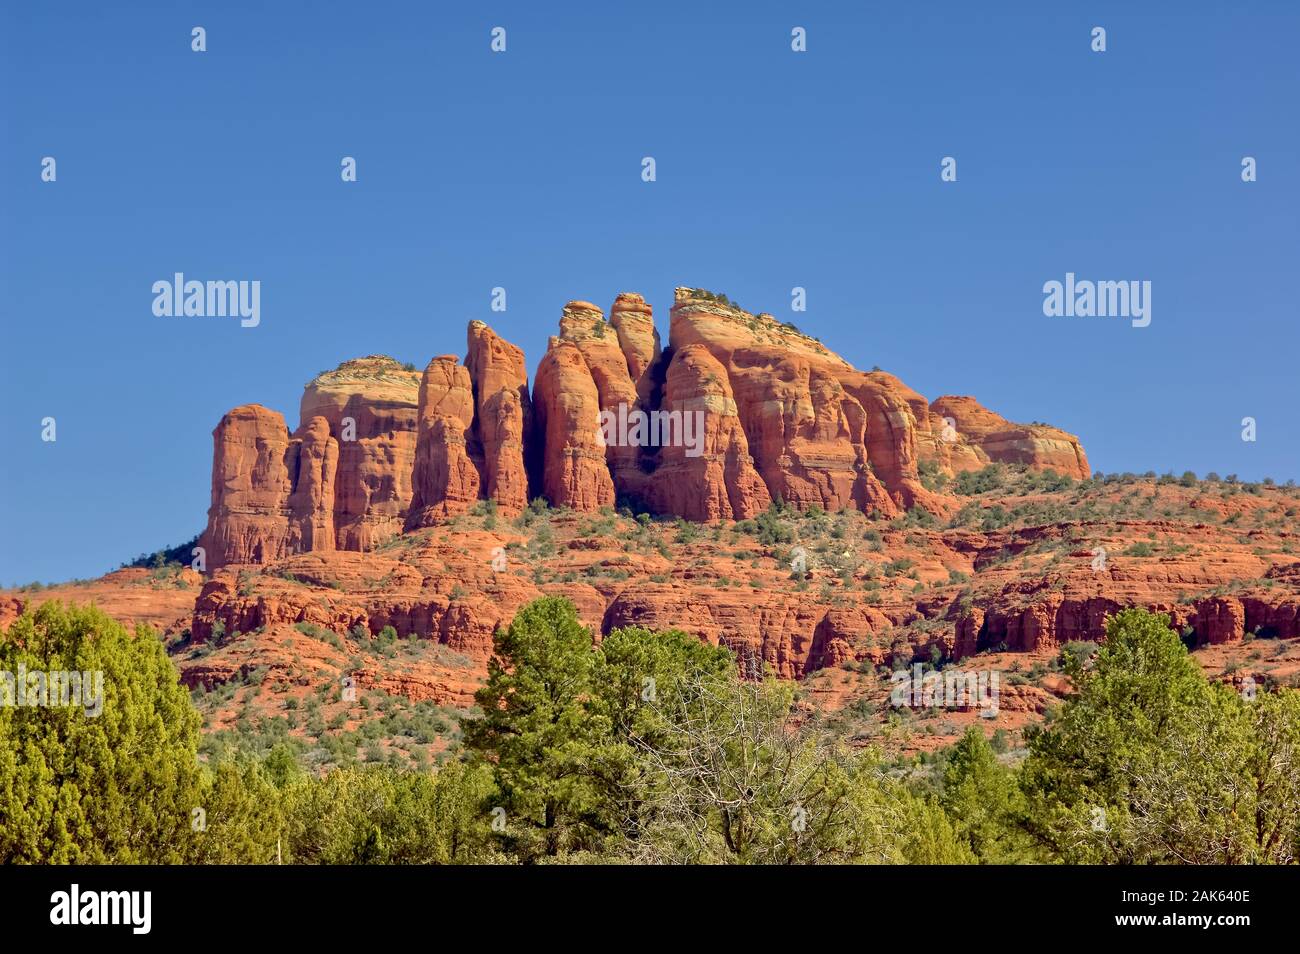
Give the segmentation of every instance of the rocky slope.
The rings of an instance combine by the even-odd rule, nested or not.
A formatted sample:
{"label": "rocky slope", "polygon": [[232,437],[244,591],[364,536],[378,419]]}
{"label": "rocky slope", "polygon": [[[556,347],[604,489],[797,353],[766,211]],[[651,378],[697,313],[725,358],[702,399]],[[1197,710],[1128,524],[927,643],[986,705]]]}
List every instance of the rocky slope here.
{"label": "rocky slope", "polygon": [[[1167,612],[1212,676],[1267,685],[1300,683],[1300,491],[1290,488],[1135,478],[1065,482],[1020,466],[999,466],[983,474],[984,491],[952,486],[950,517],[932,520],[915,511],[887,520],[848,508],[836,513],[772,509],[760,518],[702,523],[530,506],[511,520],[481,503],[437,525],[394,536],[371,552],[327,551],[293,554],[261,566],[227,567],[202,578],[188,570],[122,571],[101,580],[38,592],[0,594],[0,626],[30,602],[51,598],[93,600],[121,619],[150,622],[167,633],[185,683],[212,693],[215,725],[285,716],[310,699],[326,699],[326,713],[352,720],[364,715],[337,699],[344,677],[375,698],[464,709],[484,675],[493,631],[525,603],[547,593],[568,597],[597,636],[619,626],[676,627],[733,649],[743,670],[799,680],[810,713],[829,720],[844,736],[916,749],[949,742],[970,722],[1013,731],[1041,717],[1068,689],[1053,664],[1064,645],[1101,638],[1106,614],[1130,604]],[[946,670],[1002,672],[1002,703],[993,720],[964,709],[900,714],[889,702],[891,671],[937,660]]]}
{"label": "rocky slope", "polygon": [[[1010,423],[967,397],[924,398],[887,373],[857,371],[817,341],[701,290],[677,289],[668,346],[661,345],[649,307],[639,295],[619,295],[609,313],[580,300],[566,304],[530,392],[524,355],[481,322],[469,323],[466,356],[435,356],[421,374],[380,355],[349,361],[307,385],[296,432],[274,411],[252,404],[229,411],[215,429],[212,506],[204,534],[206,574],[162,566],[44,590],[0,593],[0,625],[43,598],[95,601],[117,617],[164,631],[185,682],[207,701],[210,729],[245,727],[259,719],[326,744],[319,720],[359,733],[363,714],[339,697],[344,678],[384,713],[395,698],[419,707],[464,709],[484,676],[495,630],[527,602],[548,593],[570,598],[597,638],[618,626],[675,627],[733,649],[744,672],[800,680],[810,717],[825,718],[846,737],[917,750],[949,741],[979,715],[963,709],[905,720],[889,702],[891,671],[918,663],[1004,672],[1004,706],[987,727],[1015,730],[1041,716],[1068,690],[1055,665],[1062,646],[1101,639],[1106,615],[1131,604],[1165,612],[1216,678],[1300,683],[1300,491],[1286,487],[1148,477],[1092,478],[1079,440],[1048,425]],[[679,440],[647,441],[599,426],[599,415],[627,425],[639,412],[671,423]],[[421,708],[421,738],[442,717]],[[305,725],[294,715],[300,703],[313,709]]]}

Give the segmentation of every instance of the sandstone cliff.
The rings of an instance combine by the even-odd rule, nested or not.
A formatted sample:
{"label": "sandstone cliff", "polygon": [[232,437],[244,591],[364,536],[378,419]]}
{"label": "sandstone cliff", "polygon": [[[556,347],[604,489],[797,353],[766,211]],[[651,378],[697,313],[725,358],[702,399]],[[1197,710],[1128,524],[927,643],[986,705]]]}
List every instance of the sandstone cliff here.
{"label": "sandstone cliff", "polygon": [[1088,462],[1077,438],[1044,424],[1012,424],[967,397],[942,397],[931,403],[888,373],[858,371],[820,342],[765,314],[752,314],[707,291],[678,287],[670,318],[669,346],[662,349],[650,307],[639,294],[619,294],[606,317],[597,305],[579,300],[565,304],[530,394],[524,354],[479,320],[469,323],[465,362],[452,355],[436,356],[421,375],[382,355],[351,360],[311,381],[302,398],[299,430],[289,436],[281,416],[257,405],[237,408],[214,431],[213,499],[205,538],[212,568],[234,563],[265,563],[293,553],[373,549],[399,532],[441,524],[490,499],[507,515],[519,514],[534,495],[579,511],[597,510],[623,499],[659,513],[700,521],[753,518],[779,500],[798,509],[853,510],[888,519],[914,506],[945,515],[953,502],[921,479],[922,465],[949,475],[1000,461],[1087,478]]}
{"label": "sandstone cliff", "polygon": [[369,550],[401,531],[412,494],[411,482],[415,450],[419,375],[386,356],[371,356],[345,362],[336,369],[320,375],[307,385],[301,401],[299,422],[309,422],[316,417],[324,418],[340,445],[335,483],[335,537],[338,550]]}
{"label": "sandstone cliff", "polygon": [[401,531],[411,500],[419,376],[388,357],[374,356],[348,361],[308,382],[302,398],[299,430],[290,436],[282,415],[258,405],[246,405],[227,413],[214,432],[212,500],[207,527],[201,537],[209,568],[241,563],[264,563],[297,552],[371,549]]}
{"label": "sandstone cliff", "polygon": [[237,407],[224,416],[213,432],[214,448],[211,501],[208,526],[199,543],[205,549],[209,569],[233,563],[269,563],[291,553],[289,501],[293,491],[289,434],[282,415],[256,404]]}
{"label": "sandstone cliff", "polygon": [[936,399],[928,408],[927,420],[932,457],[952,471],[979,469],[991,462],[1023,464],[1037,470],[1049,470],[1078,479],[1088,478],[1091,474],[1085,452],[1075,436],[1045,424],[1015,424],[984,408],[971,396],[944,396]]}

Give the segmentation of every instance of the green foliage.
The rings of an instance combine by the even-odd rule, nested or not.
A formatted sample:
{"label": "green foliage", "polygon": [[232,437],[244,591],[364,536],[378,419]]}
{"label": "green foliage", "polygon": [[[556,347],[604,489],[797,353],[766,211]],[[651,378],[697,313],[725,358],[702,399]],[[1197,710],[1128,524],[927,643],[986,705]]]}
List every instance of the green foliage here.
{"label": "green foliage", "polygon": [[942,472],[938,463],[931,460],[922,460],[917,463],[918,475],[925,489],[937,492],[942,492],[951,479]]}
{"label": "green foliage", "polygon": [[949,753],[943,774],[940,803],[951,819],[957,832],[981,863],[1004,864],[1037,861],[1031,840],[1017,826],[1024,813],[1024,797],[1018,786],[1015,772],[998,761],[992,746],[978,727],[971,727]]}
{"label": "green foliage", "polygon": [[354,767],[336,770],[322,777],[307,779],[288,787],[284,792],[288,862],[334,864],[449,864],[491,860],[491,835],[488,802],[491,786],[488,769],[453,762],[434,775],[396,771],[387,767]]}
{"label": "green foliage", "polygon": [[[228,729],[205,736],[199,760],[198,719],[156,635],[141,627],[133,637],[101,612],[48,604],[19,618],[0,638],[0,670],[104,670],[104,709],[97,718],[75,707],[0,707],[0,862],[446,864],[506,861],[533,862],[1002,864],[1056,862],[1157,863],[1294,863],[1300,840],[1300,694],[1286,690],[1241,693],[1207,681],[1163,616],[1127,609],[1108,620],[1105,643],[1070,642],[1059,661],[1076,690],[1044,726],[1024,730],[1029,753],[1019,767],[1004,730],[990,741],[974,726],[952,749],[920,759],[920,773],[882,767],[875,752],[847,749],[796,706],[793,683],[740,680],[732,653],[677,630],[615,629],[597,643],[567,600],[548,596],[522,608],[498,634],[478,717],[462,719],[468,752],[435,772],[397,769],[405,739],[427,743],[447,729],[446,711],[420,703],[418,719],[406,719],[380,695],[334,717],[358,727],[323,737],[307,756],[318,768],[304,771],[286,718],[243,719],[258,744],[239,745]],[[318,702],[307,700],[306,723],[325,733]],[[397,639],[394,629],[356,638],[386,646]],[[343,766],[321,773],[320,750]]]}
{"label": "green foliage", "polygon": [[1223,686],[1210,686],[1165,617],[1139,610],[1124,610],[1108,620],[1105,643],[1087,668],[1077,655],[1064,654],[1065,669],[1078,688],[1049,727],[1026,730],[1030,753],[1022,771],[1022,787],[1027,797],[1026,827],[1057,857],[1068,862],[1151,863],[1249,863],[1294,861],[1300,823],[1300,704],[1293,692],[1263,693],[1249,700]]}
{"label": "green foliage", "polygon": [[611,724],[593,697],[598,660],[589,631],[579,622],[572,604],[559,597],[545,597],[522,608],[507,629],[496,632],[487,682],[475,696],[484,716],[464,723],[466,746],[491,765],[501,807],[509,820],[508,843],[527,861],[568,851],[597,848],[614,827],[603,811],[598,766],[610,758]]}
{"label": "green foliage", "polygon": [[1078,671],[1088,664],[1101,647],[1098,643],[1082,640],[1070,640],[1061,647],[1061,664],[1072,671]]}
{"label": "green foliage", "polygon": [[713,293],[708,290],[700,288],[691,289],[691,296],[698,299],[714,302],[738,310],[744,310],[737,304],[731,301],[725,293]]}
{"label": "green foliage", "polygon": [[790,525],[782,519],[786,511],[780,503],[773,503],[768,510],[758,516],[755,521],[758,533],[758,539],[761,544],[768,546],[793,542],[794,538],[794,532]]}
{"label": "green foliage", "polygon": [[938,806],[921,801],[881,774],[872,757],[844,750],[798,728],[792,715],[793,686],[783,682],[742,683],[730,652],[678,631],[656,632],[634,627],[613,630],[596,647],[569,602],[548,596],[521,609],[507,630],[497,633],[488,683],[478,696],[483,718],[465,721],[465,736],[476,764],[489,766],[494,783],[493,805],[504,809],[507,822],[500,844],[522,862],[617,858],[645,862],[747,863],[861,861],[969,862],[975,859]]}
{"label": "green foliage", "polygon": [[203,815],[203,826],[193,832],[193,855],[190,863],[211,864],[265,864],[274,862],[284,822],[279,792],[273,780],[285,770],[279,755],[275,765],[264,765],[246,756],[234,760],[220,762],[205,772],[198,806]]}
{"label": "green foliage", "polygon": [[955,493],[960,495],[969,496],[996,491],[1004,487],[1006,469],[1003,465],[994,463],[986,466],[978,471],[965,471],[957,474],[953,488]]}
{"label": "green foliage", "polygon": [[[656,743],[640,745],[642,771],[636,782],[641,801],[637,837],[625,849],[633,860],[658,863],[761,864],[899,860],[906,850],[908,797],[882,778],[869,755],[857,755],[795,728],[792,717],[792,686],[774,681],[747,683],[734,679],[688,678],[687,689],[657,703],[664,734]],[[947,826],[939,811],[936,820]]]}
{"label": "green foliage", "polygon": [[192,549],[198,545],[198,534],[192,538],[174,547],[166,547],[153,553],[142,553],[133,560],[123,563],[121,567],[158,569],[171,566],[188,566],[193,558]]}
{"label": "green foliage", "polygon": [[52,601],[16,619],[0,639],[0,672],[69,670],[86,673],[102,672],[102,712],[93,717],[84,706],[0,707],[0,863],[179,863],[190,854],[190,810],[198,804],[200,773],[196,757],[200,722],[156,633],[140,626],[133,636],[97,608],[68,608]]}
{"label": "green foliage", "polygon": [[977,860],[958,832],[952,821],[937,802],[932,799],[915,795],[904,795],[900,800],[900,836],[890,854],[883,859],[888,863],[926,865],[946,865],[973,864]]}

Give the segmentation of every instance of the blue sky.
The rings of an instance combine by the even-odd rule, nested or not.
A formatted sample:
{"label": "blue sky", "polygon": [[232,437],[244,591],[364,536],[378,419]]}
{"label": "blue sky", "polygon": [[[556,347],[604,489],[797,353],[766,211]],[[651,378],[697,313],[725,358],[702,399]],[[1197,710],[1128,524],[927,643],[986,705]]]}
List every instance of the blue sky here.
{"label": "blue sky", "polygon": [[[1125,3],[904,4],[581,4],[285,3],[6,4],[0,19],[0,300],[4,325],[0,364],[0,582],[96,575],[139,553],[184,540],[203,527],[210,494],[211,431],[226,409],[254,400],[283,412],[294,427],[303,382],[348,357],[379,352],[423,366],[433,354],[464,352],[466,322],[480,317],[524,349],[534,369],[568,299],[608,304],[623,289],[647,295],[665,338],[674,285],[704,286],[799,325],[864,369],[879,364],[927,396],[970,394],[1013,420],[1046,420],[1080,435],[1095,469],[1298,477],[1296,260],[1300,242],[1299,8],[1283,3],[1184,3],[1146,14]],[[151,284],[178,271],[199,278],[260,280],[262,323],[153,316]],[[1082,278],[1152,281],[1152,323],[1044,317],[1042,284],[1070,271]],[[807,288],[808,312],[790,313],[791,287]],[[341,157],[357,158],[359,182],[340,181]],[[942,157],[958,159],[958,182],[940,182]],[[508,312],[489,311],[492,287],[507,288]],[[808,52],[790,51],[791,27],[807,28]],[[1256,156],[1259,181],[1241,182],[1240,160]],[[40,182],[41,157],[57,158],[57,182]],[[491,53],[489,31],[506,27],[507,52]],[[207,29],[208,52],[190,51],[193,26]],[[1258,441],[1240,440],[1242,417],[1258,419]],[[1107,52],[1090,51],[1090,30],[1107,28]],[[658,181],[641,181],[641,157],[656,158]],[[43,417],[57,418],[57,442],[41,441]]]}

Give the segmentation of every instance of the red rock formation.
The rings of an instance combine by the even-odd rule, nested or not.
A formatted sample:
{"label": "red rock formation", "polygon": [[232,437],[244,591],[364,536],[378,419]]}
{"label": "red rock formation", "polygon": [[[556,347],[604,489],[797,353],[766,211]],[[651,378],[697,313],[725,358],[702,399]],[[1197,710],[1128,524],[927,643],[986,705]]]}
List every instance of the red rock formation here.
{"label": "red rock formation", "polygon": [[1244,614],[1244,630],[1261,638],[1278,639],[1290,639],[1300,637],[1300,565],[1292,564],[1288,571],[1283,572],[1269,571],[1269,579],[1290,588],[1290,593],[1283,589],[1263,589],[1243,594],[1240,598]]}
{"label": "red rock formation", "polygon": [[[672,314],[672,350],[662,355],[650,308],[639,294],[618,295],[607,323],[597,306],[570,301],[538,371],[534,399],[530,401],[524,355],[481,322],[470,323],[465,367],[450,356],[434,359],[422,378],[387,357],[375,356],[350,361],[310,382],[303,396],[300,429],[275,468],[263,460],[257,473],[241,474],[243,429],[267,426],[241,423],[224,438],[230,453],[218,449],[213,512],[206,538],[213,542],[212,564],[269,561],[292,552],[372,549],[397,531],[439,523],[490,497],[508,514],[519,513],[538,489],[556,505],[588,510],[609,506],[619,494],[662,512],[700,520],[745,518],[762,511],[777,497],[798,508],[853,509],[889,518],[914,505],[942,515],[955,504],[922,485],[918,465],[927,460],[950,473],[1002,460],[1087,477],[1088,464],[1076,438],[1045,425],[1013,425],[967,398],[943,397],[932,404],[887,373],[858,371],[817,341],[763,314],[753,315],[706,291],[678,288]],[[703,444],[685,447],[683,428],[664,446],[659,426],[636,428],[698,410],[704,414]],[[620,423],[607,441],[601,434],[600,412]]]}
{"label": "red rock formation", "polygon": [[338,442],[330,433],[328,420],[318,416],[306,422],[293,442],[291,455],[297,464],[292,478],[294,489],[289,499],[290,521],[289,548],[294,552],[327,551],[335,549],[334,512],[335,502],[335,484],[339,455]]}
{"label": "red rock formation", "polygon": [[290,554],[289,499],[292,492],[289,434],[282,415],[257,404],[239,406],[226,414],[213,432],[214,446],[211,502],[206,529],[200,540],[209,570],[232,563],[268,563]]}
{"label": "red rock formation", "polygon": [[1197,602],[1193,625],[1197,642],[1210,645],[1239,641],[1243,638],[1245,627],[1245,612],[1241,601],[1231,596],[1216,596]]}
{"label": "red rock formation", "polygon": [[386,356],[371,356],[345,362],[333,371],[321,374],[307,385],[302,398],[300,421],[309,422],[316,416],[325,418],[339,444],[339,460],[335,482],[335,536],[338,550],[368,550],[401,531],[412,497],[411,485],[416,439],[416,424],[420,375]]}
{"label": "red rock formation", "polygon": [[659,334],[654,325],[652,310],[641,295],[633,293],[623,293],[618,295],[610,311],[609,325],[615,330],[620,348],[624,355],[630,379],[636,391],[639,405],[645,407],[653,407],[653,381],[650,372],[660,357],[661,351]]}
{"label": "red rock formation", "polygon": [[[597,392],[599,410],[624,419],[639,407],[639,394],[616,330],[606,323],[599,308],[587,302],[571,301],[564,307],[560,322],[560,339],[573,344],[581,353]],[[611,428],[610,439],[605,441],[606,461],[616,493],[644,499],[648,497],[647,471],[654,465],[643,465],[642,461],[653,457],[655,452],[622,438]]]}
{"label": "red rock formation", "polygon": [[[940,500],[924,489],[919,477],[918,427],[909,399],[912,393],[892,376],[881,372],[855,372],[843,378],[847,391],[858,399],[867,415],[867,422],[864,446],[871,473],[886,490],[898,509],[919,505],[932,512],[942,513],[945,508]],[[890,511],[878,507],[886,517]]]}
{"label": "red rock formation", "polygon": [[886,384],[856,370],[824,346],[766,315],[753,315],[689,289],[679,288],[672,314],[672,343],[676,349],[698,344],[708,349],[726,370],[755,464],[771,495],[801,508],[815,504],[831,511],[851,507],[893,515],[901,507],[921,503],[943,510],[921,486],[916,468],[915,421],[904,396],[892,394]]}
{"label": "red rock formation", "polygon": [[873,640],[874,635],[890,628],[893,623],[879,611],[868,607],[846,608],[834,608],[828,611],[815,628],[805,672],[840,666],[845,663],[867,661],[877,666],[885,662],[887,654],[884,649]]}
{"label": "red rock formation", "polygon": [[470,373],[452,354],[433,358],[424,372],[418,398],[418,431],[413,480],[413,498],[406,522],[407,529],[436,525],[447,518],[467,511],[479,499],[481,454],[474,444],[473,430],[475,403]]}
{"label": "red rock formation", "polygon": [[770,506],[771,498],[753,463],[724,367],[701,345],[692,345],[675,352],[668,369],[662,413],[682,440],[672,441],[660,451],[658,466],[648,484],[654,489],[651,497],[656,509],[692,520],[741,519],[753,518]]}
{"label": "red rock formation", "polygon": [[1079,479],[1085,479],[1091,476],[1086,456],[1077,438],[1059,429],[1042,424],[1021,425],[1012,423],[981,406],[972,396],[942,396],[930,405],[929,428],[934,437],[933,445],[940,460],[945,450],[950,458],[944,464],[954,472],[981,468],[991,462],[1022,464],[1036,470],[1048,470]]}
{"label": "red rock formation", "polygon": [[614,487],[606,461],[606,451],[599,427],[600,397],[590,368],[577,344],[563,338],[551,337],[547,352],[537,370],[534,392],[534,408],[543,449],[542,462],[542,490],[552,505],[571,507],[578,510],[592,510],[615,503]]}
{"label": "red rock formation", "polygon": [[796,678],[803,674],[817,628],[827,610],[813,602],[776,593],[757,598],[753,593],[719,590],[698,591],[642,582],[622,590],[609,605],[601,625],[604,632],[617,627],[636,625],[652,629],[675,628],[693,634],[710,643],[726,645],[734,651],[743,671],[752,676],[768,671],[781,678]]}
{"label": "red rock formation", "polygon": [[521,349],[501,339],[484,322],[474,321],[469,324],[466,366],[473,383],[475,425],[483,456],[483,493],[495,501],[505,514],[513,515],[522,511],[529,502],[529,480],[526,465],[528,454],[527,444],[532,440],[533,416],[524,355]]}

